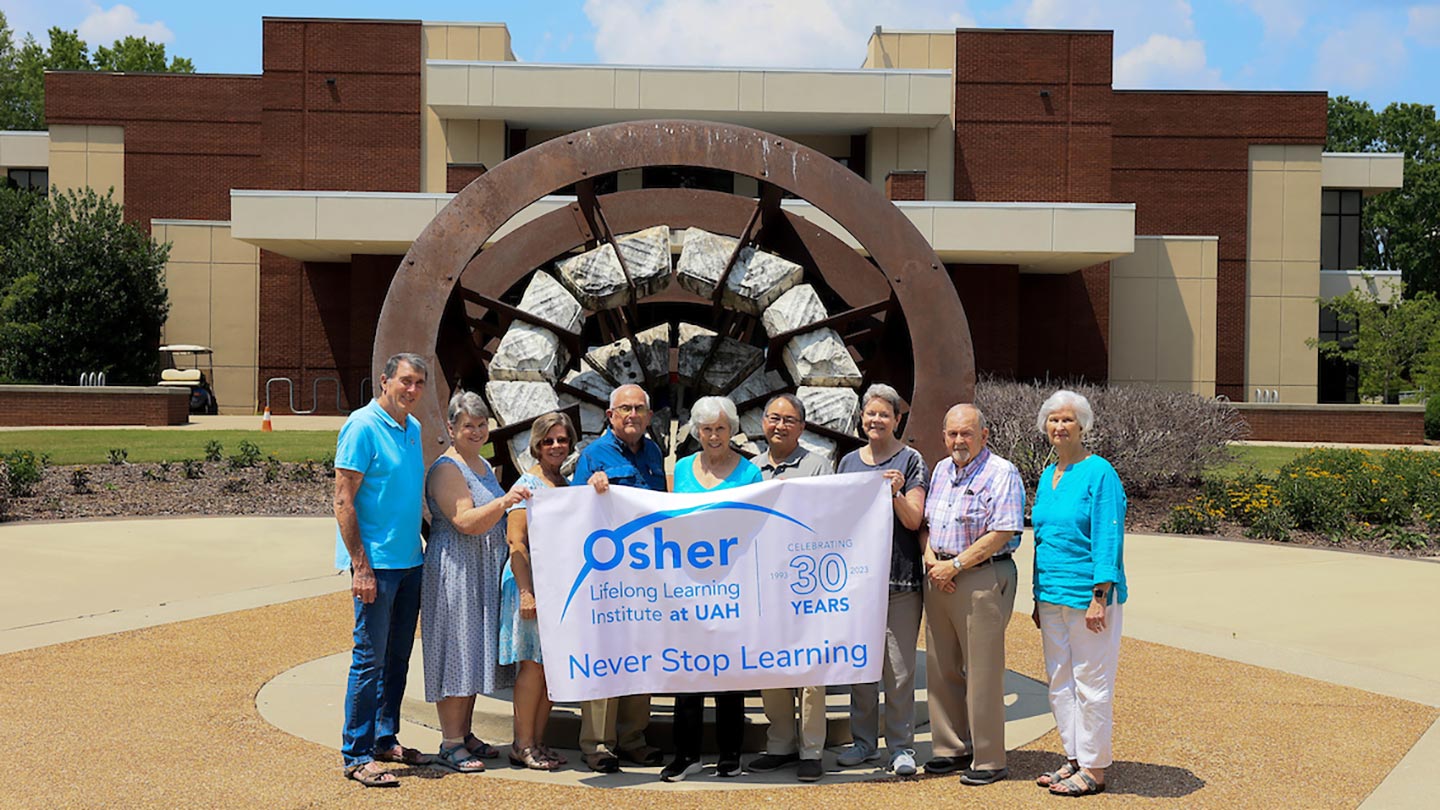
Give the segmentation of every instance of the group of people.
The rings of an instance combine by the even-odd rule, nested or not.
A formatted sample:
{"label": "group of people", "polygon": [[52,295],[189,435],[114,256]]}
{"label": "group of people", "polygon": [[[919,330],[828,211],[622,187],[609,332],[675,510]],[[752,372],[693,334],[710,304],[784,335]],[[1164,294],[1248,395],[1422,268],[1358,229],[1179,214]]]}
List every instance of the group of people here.
{"label": "group of people", "polygon": [[[499,750],[475,736],[470,725],[476,695],[514,685],[514,737],[507,756],[516,766],[554,771],[567,760],[543,741],[550,712],[539,640],[526,513],[536,490],[582,483],[603,494],[613,485],[667,491],[664,454],[647,435],[652,413],[649,397],[639,385],[621,385],[610,396],[607,431],[583,450],[569,480],[560,471],[579,438],[569,417],[556,411],[533,421],[528,448],[536,463],[507,491],[479,452],[488,441],[488,411],[479,395],[459,391],[448,405],[452,446],[425,472],[419,422],[409,412],[423,395],[428,370],[420,356],[402,353],[387,360],[376,399],[350,416],[340,434],[336,456],[337,566],[351,570],[355,625],[342,752],[348,777],[370,787],[397,786],[398,778],[374,762],[430,764],[467,774],[482,771]],[[882,682],[851,686],[851,745],[836,757],[840,768],[884,761],[896,775],[915,775],[914,688],[920,620],[926,614],[926,659],[933,756],[922,766],[929,774],[959,773],[962,784],[984,785],[1008,778],[1004,732],[1005,637],[1019,576],[1013,558],[1024,530],[1025,488],[1014,465],[989,450],[985,415],[972,404],[955,405],[940,426],[949,455],[930,473],[922,456],[897,436],[903,401],[893,387],[876,383],[860,398],[864,446],[833,463],[799,444],[806,427],[805,403],[791,393],[776,394],[763,409],[764,452],[748,460],[731,445],[740,423],[732,400],[705,396],[691,407],[691,431],[701,450],[675,462],[673,492],[708,492],[770,480],[853,472],[881,472],[892,494],[893,525]],[[1042,636],[1050,699],[1066,760],[1036,782],[1057,796],[1101,793],[1111,761],[1112,700],[1126,590],[1122,551],[1126,498],[1115,469],[1084,446],[1094,416],[1085,397],[1062,389],[1045,401],[1036,423],[1053,447],[1055,461],[1040,475],[1032,511],[1035,540],[1032,618]],[[623,761],[662,768],[661,780],[675,782],[701,771],[704,694],[676,695],[672,759],[647,742],[649,694],[588,701],[581,705],[580,749],[584,765],[600,773],[616,773]],[[761,691],[768,727],[766,750],[742,769],[763,774],[794,766],[800,781],[821,780],[826,731],[825,685]],[[434,756],[400,745],[396,735],[418,615],[421,619],[426,699],[436,704],[444,742]],[[743,693],[714,694],[718,777],[739,775],[744,722]],[[431,514],[430,540],[421,550],[421,503]],[[881,752],[880,690],[886,698]]]}

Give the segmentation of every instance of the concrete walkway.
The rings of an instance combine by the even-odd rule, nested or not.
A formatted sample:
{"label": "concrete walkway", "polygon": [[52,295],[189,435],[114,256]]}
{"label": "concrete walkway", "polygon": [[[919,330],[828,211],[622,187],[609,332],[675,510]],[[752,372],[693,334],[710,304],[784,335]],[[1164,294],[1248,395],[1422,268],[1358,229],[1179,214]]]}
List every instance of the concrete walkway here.
{"label": "concrete walkway", "polygon": [[[1440,626],[1427,612],[1440,590],[1440,563],[1386,558],[1330,550],[1168,536],[1130,535],[1125,548],[1130,590],[1125,635],[1440,707]],[[349,581],[330,570],[334,524],[327,518],[216,518],[76,522],[0,525],[0,549],[11,577],[0,597],[0,653],[274,603],[345,589]],[[1440,759],[1440,728],[1431,728],[1363,806],[1369,808],[1431,807],[1428,765]],[[1028,577],[1022,577],[1017,614],[1030,609]],[[1030,569],[1028,537],[1017,560],[1022,572]]]}
{"label": "concrete walkway", "polygon": [[[105,430],[128,429],[198,431],[221,430],[253,430],[259,432],[263,419],[257,415],[190,415],[188,424],[159,426],[133,425],[79,426],[55,425],[37,425],[17,427],[13,426],[0,427],[0,432],[45,429],[85,430]],[[346,416],[325,416],[284,415],[272,417],[272,428],[277,431],[294,430],[338,430],[345,422]]]}

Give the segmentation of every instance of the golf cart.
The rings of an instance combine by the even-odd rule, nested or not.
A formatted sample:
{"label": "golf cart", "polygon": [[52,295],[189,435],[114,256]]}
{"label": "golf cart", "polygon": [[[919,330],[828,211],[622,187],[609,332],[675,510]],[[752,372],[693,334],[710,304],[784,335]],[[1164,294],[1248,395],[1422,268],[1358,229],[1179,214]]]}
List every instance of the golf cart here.
{"label": "golf cart", "polygon": [[[208,347],[190,344],[170,344],[158,348],[163,357],[160,386],[189,388],[190,392],[189,414],[214,415],[218,413],[218,404],[211,383],[213,376],[213,350]],[[200,369],[202,360],[209,371],[208,375]]]}

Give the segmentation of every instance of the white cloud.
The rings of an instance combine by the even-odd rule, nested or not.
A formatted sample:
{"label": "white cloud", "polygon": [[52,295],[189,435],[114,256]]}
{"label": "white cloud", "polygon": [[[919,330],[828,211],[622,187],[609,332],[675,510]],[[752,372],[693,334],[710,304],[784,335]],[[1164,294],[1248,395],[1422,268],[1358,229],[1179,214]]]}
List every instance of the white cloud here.
{"label": "white cloud", "polygon": [[1402,36],[1388,17],[1381,13],[1362,13],[1356,15],[1328,33],[1318,47],[1313,72],[1316,81],[1322,86],[1332,90],[1355,92],[1371,89],[1400,77],[1408,61],[1408,56]]}
{"label": "white cloud", "polygon": [[1219,69],[1208,65],[1205,42],[1197,37],[1191,4],[1185,0],[1029,0],[1024,9],[1023,20],[1028,27],[1045,28],[1114,30],[1114,56],[1113,81],[1115,87],[1205,89],[1223,86]]}
{"label": "white cloud", "polygon": [[1407,11],[1408,22],[1407,35],[1425,46],[1440,47],[1440,5],[1411,6]]}
{"label": "white cloud", "polygon": [[138,13],[130,7],[123,4],[117,4],[108,9],[92,4],[89,13],[78,26],[79,36],[93,48],[110,45],[114,42],[128,36],[144,37],[153,42],[170,43],[174,38],[173,33],[163,21],[141,22]]}
{"label": "white cloud", "polygon": [[1152,34],[1145,42],[1121,54],[1114,61],[1113,86],[1128,88],[1147,88],[1210,89],[1223,87],[1219,70],[1208,65],[1204,43],[1196,39],[1183,40],[1163,34]]}
{"label": "white cloud", "polygon": [[1297,36],[1307,22],[1306,7],[1302,0],[1247,0],[1247,4],[1261,20],[1266,40],[1280,41],[1291,40]]}
{"label": "white cloud", "polygon": [[732,0],[585,0],[584,12],[595,29],[595,52],[603,63],[647,64],[824,67],[854,68],[863,61],[867,39],[875,27],[951,29],[976,25],[962,3],[939,0]]}

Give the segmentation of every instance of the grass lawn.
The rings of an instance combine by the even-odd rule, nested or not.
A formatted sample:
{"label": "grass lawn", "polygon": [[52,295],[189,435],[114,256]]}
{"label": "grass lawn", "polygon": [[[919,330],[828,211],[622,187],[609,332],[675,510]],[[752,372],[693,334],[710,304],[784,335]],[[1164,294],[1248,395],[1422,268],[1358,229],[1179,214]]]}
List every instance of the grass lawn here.
{"label": "grass lawn", "polygon": [[1244,472],[1258,472],[1274,475],[1282,465],[1312,449],[1304,446],[1270,446],[1230,445],[1229,450],[1231,461],[1219,467],[1217,471],[1223,475],[1229,475]]}
{"label": "grass lawn", "polygon": [[49,454],[51,465],[106,464],[110,448],[124,448],[129,462],[153,462],[203,458],[206,444],[212,440],[221,442],[225,456],[235,454],[244,439],[255,443],[264,455],[275,454],[280,460],[288,462],[318,461],[335,452],[337,431],[280,431],[269,433],[244,430],[217,430],[213,431],[116,429],[110,430],[53,430],[0,431],[0,454],[20,449]]}

